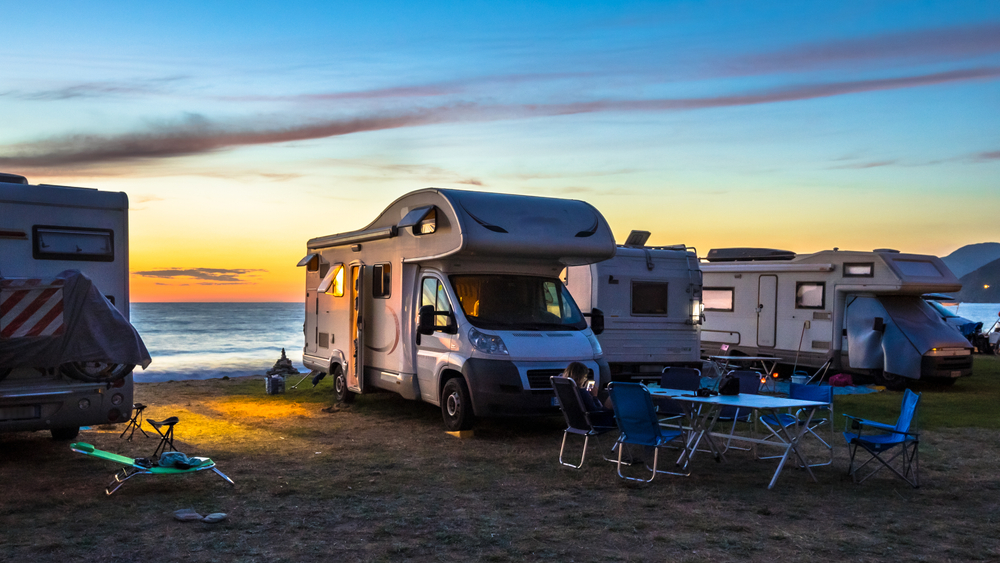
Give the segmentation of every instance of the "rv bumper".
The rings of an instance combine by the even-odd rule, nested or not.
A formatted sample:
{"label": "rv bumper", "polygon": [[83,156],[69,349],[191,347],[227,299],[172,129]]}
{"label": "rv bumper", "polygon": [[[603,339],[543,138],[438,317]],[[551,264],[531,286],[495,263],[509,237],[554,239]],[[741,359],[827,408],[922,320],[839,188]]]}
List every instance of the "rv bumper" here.
{"label": "rv bumper", "polygon": [[[537,366],[520,364],[511,361],[471,358],[464,363],[462,371],[468,384],[475,415],[481,417],[529,416],[558,414],[559,409],[554,400],[554,396],[549,379],[552,375],[559,375],[565,368],[563,364],[546,362]],[[594,371],[600,374],[601,381],[606,381],[610,374],[607,363],[602,360],[584,362]]]}
{"label": "rv bumper", "polygon": [[921,378],[955,378],[972,375],[973,359],[970,351],[964,351],[964,354],[946,355],[934,355],[933,352],[924,355],[921,359]]}

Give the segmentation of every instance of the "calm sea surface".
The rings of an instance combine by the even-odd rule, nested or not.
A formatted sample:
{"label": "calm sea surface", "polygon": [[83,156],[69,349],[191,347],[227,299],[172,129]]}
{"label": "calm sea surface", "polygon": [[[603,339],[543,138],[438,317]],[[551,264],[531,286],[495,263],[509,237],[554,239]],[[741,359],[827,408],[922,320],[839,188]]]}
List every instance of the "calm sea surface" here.
{"label": "calm sea surface", "polygon": [[[303,340],[304,305],[300,303],[134,303],[131,307],[131,321],[137,327],[154,361],[146,371],[136,369],[135,380],[141,382],[219,378],[226,376],[261,375],[273,366],[283,347],[295,366],[304,374],[305,370],[301,363]],[[984,323],[984,329],[991,327],[998,319],[1000,304],[964,303],[950,309],[971,320]]]}
{"label": "calm sea surface", "polygon": [[275,364],[283,347],[297,369],[306,372],[302,365],[304,305],[300,303],[132,303],[131,308],[131,321],[140,333],[153,359],[152,363],[145,371],[138,367],[134,372],[136,382],[146,382],[189,379],[205,379],[263,374]]}

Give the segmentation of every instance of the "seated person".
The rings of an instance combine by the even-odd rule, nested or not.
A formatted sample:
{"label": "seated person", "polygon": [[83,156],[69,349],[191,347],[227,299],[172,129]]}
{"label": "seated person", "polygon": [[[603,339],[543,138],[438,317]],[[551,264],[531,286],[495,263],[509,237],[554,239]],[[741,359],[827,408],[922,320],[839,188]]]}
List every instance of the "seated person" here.
{"label": "seated person", "polygon": [[612,409],[605,408],[596,397],[596,385],[593,392],[587,390],[586,386],[589,374],[589,369],[583,364],[579,362],[571,362],[564,371],[562,376],[573,380],[576,384],[578,394],[584,407],[590,415],[591,423],[596,426],[615,426],[614,413]]}

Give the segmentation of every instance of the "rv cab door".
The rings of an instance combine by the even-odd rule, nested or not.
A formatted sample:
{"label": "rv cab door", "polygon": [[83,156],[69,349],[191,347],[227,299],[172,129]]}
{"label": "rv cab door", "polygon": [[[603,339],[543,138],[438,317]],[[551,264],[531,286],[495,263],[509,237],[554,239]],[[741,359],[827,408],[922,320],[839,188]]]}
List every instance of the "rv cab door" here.
{"label": "rv cab door", "polygon": [[365,309],[364,290],[364,264],[353,264],[351,268],[351,310],[350,327],[351,333],[349,366],[347,372],[347,384],[349,390],[359,393],[363,392],[364,380],[363,374],[364,364]]}

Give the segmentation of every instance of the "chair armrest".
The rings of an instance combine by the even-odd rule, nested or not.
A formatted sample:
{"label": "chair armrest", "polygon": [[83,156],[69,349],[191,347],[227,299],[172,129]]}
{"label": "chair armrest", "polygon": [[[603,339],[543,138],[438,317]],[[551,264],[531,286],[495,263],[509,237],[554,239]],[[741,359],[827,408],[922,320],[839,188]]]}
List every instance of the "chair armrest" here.
{"label": "chair armrest", "polygon": [[860,434],[861,429],[868,427],[891,433],[912,436],[919,436],[919,432],[903,431],[896,430],[894,426],[874,421],[863,419],[849,415],[843,414],[847,419],[856,424]]}

